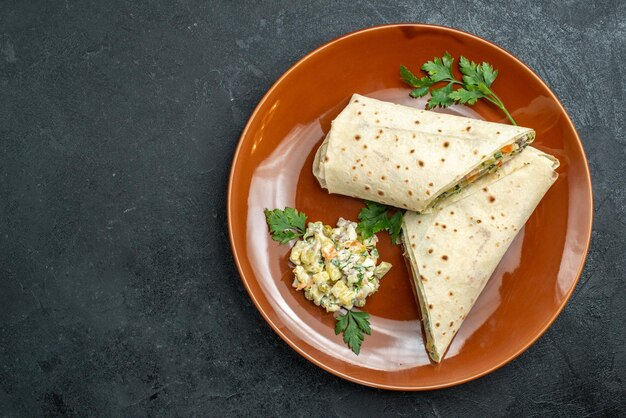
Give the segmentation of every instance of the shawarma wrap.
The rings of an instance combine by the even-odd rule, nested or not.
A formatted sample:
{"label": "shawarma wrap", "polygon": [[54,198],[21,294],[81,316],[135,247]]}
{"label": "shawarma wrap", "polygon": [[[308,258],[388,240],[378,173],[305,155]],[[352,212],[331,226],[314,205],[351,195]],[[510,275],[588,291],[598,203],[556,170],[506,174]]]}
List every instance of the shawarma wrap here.
{"label": "shawarma wrap", "polygon": [[402,240],[406,255],[410,262],[412,278],[422,314],[427,340],[426,347],[431,358],[436,362],[440,362],[454,337],[511,243],[557,177],[555,170],[559,164],[557,159],[534,148],[529,147],[497,171],[468,186],[457,201],[448,200],[430,214],[405,213],[402,229]]}
{"label": "shawarma wrap", "polygon": [[331,129],[317,152],[313,166],[313,171],[321,186],[330,192],[369,200],[418,212],[427,212],[446,198],[463,191],[467,186],[483,176],[496,170],[534,140],[536,134],[532,129],[483,121],[427,111],[373,99],[355,94],[348,105],[332,123]]}

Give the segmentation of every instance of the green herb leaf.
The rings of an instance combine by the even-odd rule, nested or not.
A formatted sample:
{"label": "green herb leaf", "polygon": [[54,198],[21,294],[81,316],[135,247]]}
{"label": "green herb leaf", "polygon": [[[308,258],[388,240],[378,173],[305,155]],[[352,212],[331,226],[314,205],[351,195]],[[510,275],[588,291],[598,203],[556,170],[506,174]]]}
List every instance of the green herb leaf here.
{"label": "green herb leaf", "polygon": [[431,97],[428,101],[427,106],[428,109],[432,109],[436,107],[441,107],[445,108],[453,104],[454,100],[449,96],[452,92],[452,83],[450,83],[443,88],[435,89],[431,90]]}
{"label": "green herb leaf", "polygon": [[[486,84],[482,82],[475,86],[475,90],[476,89],[481,92],[484,96],[485,97],[489,97],[493,95],[493,94],[490,89],[486,86]],[[468,86],[468,88],[474,88],[474,86]]]}
{"label": "green herb leaf", "polygon": [[361,312],[354,311],[350,311],[352,318],[357,324],[359,328],[367,335],[371,335],[371,330],[369,320],[369,314],[366,312],[361,311]]}
{"label": "green herb leaf", "polygon": [[362,283],[364,276],[362,272],[360,272],[357,274],[358,280],[356,283],[356,287],[359,289],[361,288],[362,284]]}
{"label": "green herb leaf", "polygon": [[280,244],[284,244],[305,234],[306,226],[306,222],[307,216],[303,213],[299,212],[293,208],[287,207],[283,210],[277,209],[273,210],[265,209],[264,211],[272,239],[279,242]]}
{"label": "green herb leaf", "polygon": [[411,97],[416,98],[422,97],[424,96],[428,93],[429,87],[425,86],[423,87],[417,88],[413,90],[409,93]]}
{"label": "green herb leaf", "polygon": [[343,340],[354,353],[358,356],[364,337],[364,333],[371,336],[371,330],[369,320],[369,314],[365,312],[347,311],[347,314],[336,316],[336,324],[335,331],[336,335],[343,333]]}
{"label": "green herb leaf", "polygon": [[454,60],[450,54],[447,51],[442,58],[436,57],[431,61],[429,61],[420,68],[428,73],[429,77],[433,82],[446,81],[450,81],[454,80],[454,76],[452,74],[452,65]]}
{"label": "green herb leaf", "polygon": [[465,58],[467,57],[461,56],[459,63],[459,68],[463,76],[463,82],[467,85],[476,85],[484,81],[481,74],[479,74],[476,63]]}
{"label": "green herb leaf", "polygon": [[361,210],[358,215],[359,223],[357,226],[357,231],[361,236],[362,238],[367,239],[371,237],[376,233],[385,230],[388,226],[387,206],[376,203],[377,202],[365,201],[366,207]]}
{"label": "green herb leaf", "polygon": [[493,68],[489,63],[483,62],[479,68],[482,73],[483,79],[488,88],[489,87],[491,86],[495,80],[498,74],[498,71],[493,69]]}
{"label": "green herb leaf", "polygon": [[464,84],[477,86],[483,83],[486,87],[490,87],[496,79],[498,73],[489,63],[483,62],[482,64],[478,64],[462,56],[459,62],[459,66],[460,70],[463,75],[463,80]]}
{"label": "green herb leaf", "polygon": [[400,74],[403,81],[413,87],[417,87],[420,86],[420,79],[413,75],[413,74],[408,68],[401,64],[400,69]]}
{"label": "green herb leaf", "polygon": [[335,334],[338,335],[343,332],[347,328],[348,324],[349,316],[347,315],[340,315],[336,317],[336,321]]}
{"label": "green herb leaf", "polygon": [[388,206],[369,201],[365,201],[366,207],[361,210],[358,215],[359,223],[357,226],[357,231],[363,239],[367,239],[379,232],[386,230],[390,233],[394,243],[398,243],[398,238],[401,228],[403,216],[402,212],[396,212],[390,216],[388,211],[392,210]]}
{"label": "green herb leaf", "polygon": [[399,242],[399,235],[401,231],[403,219],[403,213],[396,211],[389,219],[389,226],[388,230],[391,236],[392,242],[397,243]]}
{"label": "green herb leaf", "polygon": [[474,88],[468,89],[460,88],[449,94],[450,98],[456,102],[461,102],[459,103],[465,104],[472,105],[476,103],[478,99],[484,97],[484,93]]}
{"label": "green herb leaf", "polygon": [[410,95],[415,98],[423,96],[427,94],[429,89],[434,83],[429,77],[418,78],[411,73],[405,66],[400,66],[400,74],[403,81],[416,89],[410,91]]}

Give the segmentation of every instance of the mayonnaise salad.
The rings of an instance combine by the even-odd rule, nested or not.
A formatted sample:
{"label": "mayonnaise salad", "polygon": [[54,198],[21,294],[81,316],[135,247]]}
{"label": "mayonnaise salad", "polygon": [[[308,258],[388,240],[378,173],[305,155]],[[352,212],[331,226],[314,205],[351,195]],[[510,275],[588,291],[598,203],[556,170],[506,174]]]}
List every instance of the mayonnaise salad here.
{"label": "mayonnaise salad", "polygon": [[291,250],[290,261],[296,265],[293,271],[295,277],[292,285],[298,290],[304,290],[305,297],[330,312],[336,311],[343,307],[348,310],[365,305],[366,298],[378,290],[380,279],[391,269],[391,264],[386,262],[376,265],[379,256],[376,246],[378,240],[375,235],[368,239],[361,239],[356,232],[357,223],[340,218],[336,228],[317,222],[310,222],[304,235]]}

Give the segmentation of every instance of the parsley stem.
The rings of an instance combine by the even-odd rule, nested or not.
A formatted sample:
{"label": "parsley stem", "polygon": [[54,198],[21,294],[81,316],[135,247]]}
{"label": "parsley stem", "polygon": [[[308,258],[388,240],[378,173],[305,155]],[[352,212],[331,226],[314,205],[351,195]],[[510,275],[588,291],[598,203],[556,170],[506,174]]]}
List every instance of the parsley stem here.
{"label": "parsley stem", "polygon": [[501,110],[505,113],[507,117],[513,125],[517,126],[517,124],[510,114],[504,106],[503,104],[501,107],[500,105]]}
{"label": "parsley stem", "polygon": [[503,103],[497,95],[490,89],[488,89],[492,97],[492,98],[487,96],[486,98],[493,103],[503,111],[509,120],[513,125],[517,126],[517,124],[511,115],[505,107]]}

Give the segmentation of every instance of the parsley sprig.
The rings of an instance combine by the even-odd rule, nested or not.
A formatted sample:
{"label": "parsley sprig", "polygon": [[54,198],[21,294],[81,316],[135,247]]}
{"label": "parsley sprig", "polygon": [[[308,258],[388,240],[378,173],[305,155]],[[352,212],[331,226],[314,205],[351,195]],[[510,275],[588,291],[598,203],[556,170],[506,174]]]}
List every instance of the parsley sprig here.
{"label": "parsley sprig", "polygon": [[389,232],[394,243],[397,243],[402,224],[403,214],[399,210],[392,214],[389,213],[391,209],[387,206],[375,202],[365,201],[366,207],[361,210],[358,215],[359,223],[357,227],[357,232],[365,239],[369,238],[375,234],[384,230]]}
{"label": "parsley sprig", "polygon": [[264,211],[272,239],[279,242],[280,244],[284,244],[296,238],[303,236],[305,232],[307,216],[293,208],[287,207],[283,210],[277,209],[272,210],[266,209]]}
{"label": "parsley sprig", "polygon": [[[463,80],[459,80],[454,76],[452,67],[455,59],[447,52],[441,57],[436,57],[421,66],[421,70],[427,73],[427,76],[420,78],[416,76],[404,66],[399,67],[402,80],[413,88],[409,96],[416,98],[425,96],[430,90],[431,96],[427,103],[427,109],[438,107],[447,107],[455,103],[472,105],[482,98],[492,103],[502,110],[513,125],[517,125],[515,121],[504,105],[501,99],[490,89],[498,74],[491,64],[484,62],[478,64],[461,55],[459,62],[459,67]],[[439,88],[432,88],[438,83],[448,83],[444,86]],[[461,88],[453,89],[454,85],[460,85]]]}
{"label": "parsley sprig", "polygon": [[343,340],[357,356],[360,352],[361,345],[364,339],[364,334],[371,335],[371,330],[369,320],[369,314],[365,312],[359,312],[350,310],[345,313],[336,317],[335,335],[343,334]]}

